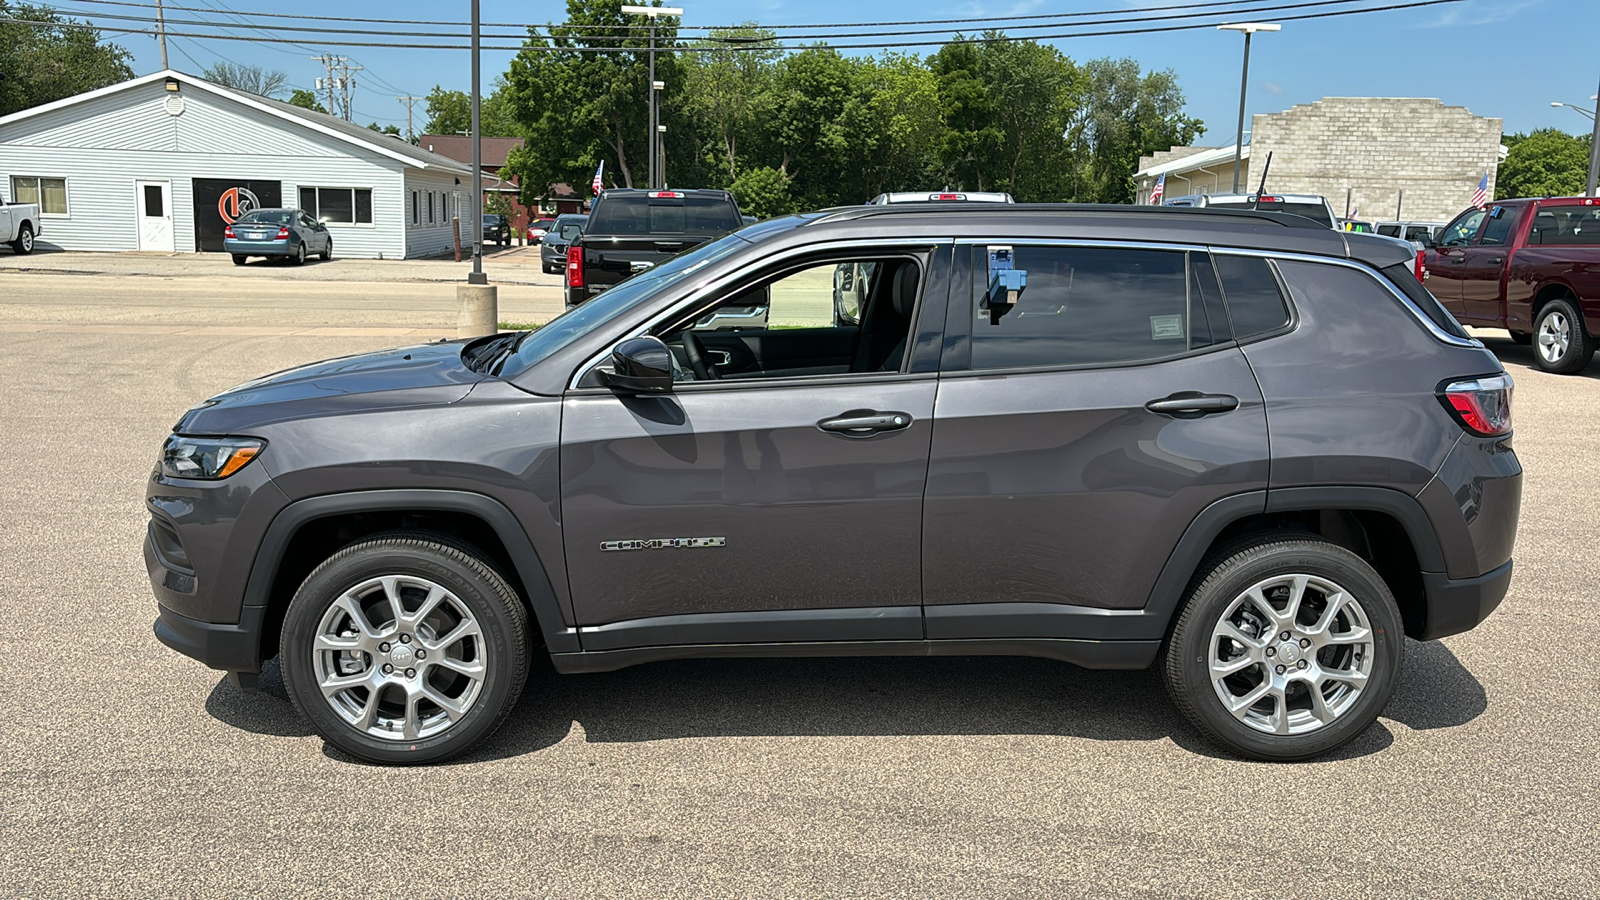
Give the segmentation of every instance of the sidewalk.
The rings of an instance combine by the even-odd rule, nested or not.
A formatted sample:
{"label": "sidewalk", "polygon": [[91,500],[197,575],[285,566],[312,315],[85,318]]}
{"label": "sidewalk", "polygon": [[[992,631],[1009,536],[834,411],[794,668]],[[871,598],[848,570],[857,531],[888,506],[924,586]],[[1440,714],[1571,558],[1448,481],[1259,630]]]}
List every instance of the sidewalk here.
{"label": "sidewalk", "polygon": [[[0,250],[0,279],[20,273],[125,277],[200,278],[274,282],[465,282],[471,267],[470,259],[457,263],[451,257],[403,260],[335,259],[326,263],[312,259],[302,266],[255,258],[243,267],[234,266],[226,253],[106,253],[38,250],[26,257]],[[543,274],[539,246],[497,248],[485,254],[483,268],[491,283],[559,287],[563,276]]]}

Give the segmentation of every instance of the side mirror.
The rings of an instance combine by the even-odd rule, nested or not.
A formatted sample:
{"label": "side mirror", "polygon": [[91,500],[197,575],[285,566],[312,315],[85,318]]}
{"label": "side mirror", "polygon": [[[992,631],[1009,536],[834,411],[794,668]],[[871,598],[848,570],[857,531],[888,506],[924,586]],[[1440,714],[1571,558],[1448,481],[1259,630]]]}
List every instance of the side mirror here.
{"label": "side mirror", "polygon": [[602,372],[602,378],[607,385],[624,391],[658,393],[672,391],[672,362],[671,351],[662,340],[651,335],[624,340],[613,349],[612,356],[614,371],[610,373]]}

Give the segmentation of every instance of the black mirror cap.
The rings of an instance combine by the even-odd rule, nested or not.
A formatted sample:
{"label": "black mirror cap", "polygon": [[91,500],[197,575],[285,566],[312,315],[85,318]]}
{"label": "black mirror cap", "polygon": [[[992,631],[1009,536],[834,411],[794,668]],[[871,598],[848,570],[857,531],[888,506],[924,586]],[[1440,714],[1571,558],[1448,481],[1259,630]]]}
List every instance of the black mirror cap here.
{"label": "black mirror cap", "polygon": [[642,336],[624,340],[613,349],[612,356],[614,372],[602,374],[608,386],[627,391],[658,393],[672,391],[672,359],[670,349],[658,337]]}

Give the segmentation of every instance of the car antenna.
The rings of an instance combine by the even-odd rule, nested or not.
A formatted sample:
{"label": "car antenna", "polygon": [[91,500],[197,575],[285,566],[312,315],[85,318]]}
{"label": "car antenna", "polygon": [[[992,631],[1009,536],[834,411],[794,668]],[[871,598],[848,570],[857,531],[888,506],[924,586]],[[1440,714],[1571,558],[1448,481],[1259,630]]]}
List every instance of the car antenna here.
{"label": "car antenna", "polygon": [[1265,184],[1272,160],[1272,151],[1269,151],[1265,160],[1261,177],[1255,199],[1251,208],[1258,210],[1261,196],[1264,192]]}

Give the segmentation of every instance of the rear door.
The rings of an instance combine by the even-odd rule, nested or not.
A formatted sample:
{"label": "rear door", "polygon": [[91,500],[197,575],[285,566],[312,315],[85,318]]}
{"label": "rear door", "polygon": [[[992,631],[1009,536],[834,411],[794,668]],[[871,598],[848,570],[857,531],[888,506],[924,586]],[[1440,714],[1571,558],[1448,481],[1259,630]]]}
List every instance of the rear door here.
{"label": "rear door", "polygon": [[[1210,255],[1205,251],[1040,243],[1014,247],[1015,267],[1027,271],[1027,285],[1014,307],[983,307],[989,262],[986,246],[970,247],[969,286],[954,293],[942,365],[923,525],[925,611],[929,638],[1083,637],[1087,621],[1107,622],[1104,611],[1144,607],[1162,565],[1195,515],[1221,497],[1265,489],[1268,473],[1267,428],[1261,393],[1230,328]],[[1276,310],[1240,320],[1256,331],[1288,328],[1288,316],[1266,262],[1238,272],[1238,292],[1268,296]]]}

